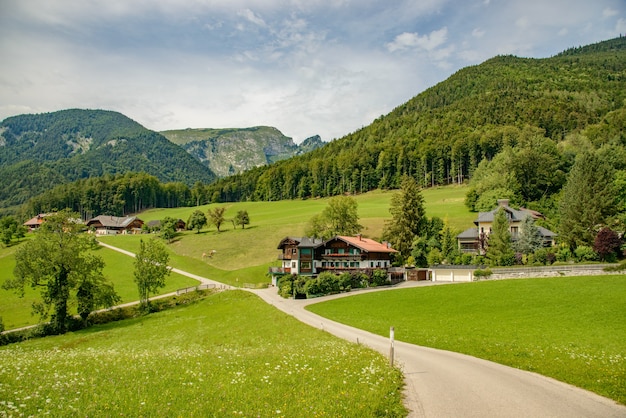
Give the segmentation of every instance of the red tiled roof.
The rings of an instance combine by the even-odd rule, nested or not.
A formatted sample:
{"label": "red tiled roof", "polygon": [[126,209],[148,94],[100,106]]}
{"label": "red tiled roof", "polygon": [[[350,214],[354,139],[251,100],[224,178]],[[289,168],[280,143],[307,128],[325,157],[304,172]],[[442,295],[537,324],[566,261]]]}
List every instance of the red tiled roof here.
{"label": "red tiled roof", "polygon": [[347,243],[364,251],[368,252],[391,253],[397,253],[398,251],[383,243],[380,243],[374,240],[357,236],[358,237],[342,236],[337,236],[336,238],[340,239]]}

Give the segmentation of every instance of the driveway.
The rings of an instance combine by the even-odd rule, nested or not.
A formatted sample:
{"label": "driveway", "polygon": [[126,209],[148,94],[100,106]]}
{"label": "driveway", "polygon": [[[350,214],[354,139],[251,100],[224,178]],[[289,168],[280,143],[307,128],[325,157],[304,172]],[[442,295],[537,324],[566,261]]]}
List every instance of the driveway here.
{"label": "driveway", "polygon": [[[626,406],[621,406],[613,401],[590,392],[537,374],[520,370],[461,354],[394,341],[394,360],[403,371],[406,385],[404,393],[406,406],[410,409],[410,417],[605,417],[626,417]],[[270,304],[311,326],[322,329],[340,338],[365,345],[387,356],[390,352],[390,339],[326,319],[304,309],[306,305],[334,298],[352,296],[357,292],[307,300],[284,299],[278,295],[276,288],[252,291]],[[400,287],[433,285],[431,282],[408,282]],[[384,291],[392,291],[396,288],[388,288]]]}

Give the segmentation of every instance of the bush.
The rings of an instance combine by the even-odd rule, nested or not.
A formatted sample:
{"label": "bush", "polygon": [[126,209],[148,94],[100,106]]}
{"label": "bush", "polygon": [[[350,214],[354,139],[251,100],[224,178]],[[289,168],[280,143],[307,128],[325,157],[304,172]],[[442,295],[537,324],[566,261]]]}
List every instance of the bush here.
{"label": "bush", "polygon": [[560,262],[567,262],[572,259],[572,254],[568,247],[567,249],[566,247],[564,248],[560,248],[556,253],[556,260]]}
{"label": "bush", "polygon": [[373,271],[372,278],[372,286],[381,286],[390,284],[390,281],[388,280],[387,271],[378,269]]}
{"label": "bush", "polygon": [[471,265],[473,261],[474,257],[472,254],[465,253],[461,255],[461,265]]}
{"label": "bush", "polygon": [[479,278],[486,278],[490,277],[493,274],[491,270],[489,269],[478,269],[474,271],[474,277]]}
{"label": "bush", "polygon": [[585,246],[579,246],[574,252],[575,257],[578,262],[583,262],[594,261],[598,258],[596,254],[591,247]]}

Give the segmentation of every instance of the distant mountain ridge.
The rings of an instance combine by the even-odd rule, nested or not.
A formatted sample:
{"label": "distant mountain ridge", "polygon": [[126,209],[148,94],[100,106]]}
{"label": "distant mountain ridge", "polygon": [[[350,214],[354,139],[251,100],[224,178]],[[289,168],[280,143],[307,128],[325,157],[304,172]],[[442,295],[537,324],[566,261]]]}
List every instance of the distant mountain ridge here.
{"label": "distant mountain ridge", "polygon": [[89,177],[131,172],[143,172],[153,175],[163,182],[180,182],[191,185],[198,181],[209,183],[215,180],[216,175],[184,151],[161,135],[146,128],[116,111],[70,109],[50,113],[21,115],[8,118],[0,123],[0,208],[14,207],[25,202],[30,198],[57,185]]}
{"label": "distant mountain ridge", "polygon": [[300,145],[295,144],[291,138],[287,137],[274,127],[262,126],[243,128],[211,129],[212,128],[198,129],[168,130],[160,133],[174,143],[179,145],[213,172],[220,177],[225,177],[257,167],[266,165],[311,151],[325,145],[319,136],[315,136],[308,138]]}

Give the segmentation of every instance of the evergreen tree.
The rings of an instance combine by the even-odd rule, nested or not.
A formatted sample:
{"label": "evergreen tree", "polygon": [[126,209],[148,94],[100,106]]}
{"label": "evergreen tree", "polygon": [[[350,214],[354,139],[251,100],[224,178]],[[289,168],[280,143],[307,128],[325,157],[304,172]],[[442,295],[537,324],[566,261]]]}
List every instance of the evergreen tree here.
{"label": "evergreen tree", "polygon": [[503,208],[499,208],[494,217],[494,220],[492,224],[492,230],[489,235],[486,256],[490,261],[491,265],[496,266],[503,266],[512,265],[514,261],[514,253],[511,244],[511,235],[509,229],[509,221],[505,211]]}
{"label": "evergreen tree", "polygon": [[517,239],[513,245],[514,250],[522,254],[530,254],[534,252],[543,245],[543,239],[538,228],[535,224],[532,216],[527,216],[523,221],[520,227]]}
{"label": "evergreen tree", "polygon": [[567,178],[562,194],[559,210],[561,219],[559,235],[560,239],[572,249],[580,245],[593,246],[596,230],[602,225],[606,225],[616,212],[616,201],[617,195],[614,185],[614,174],[612,168],[593,153],[584,153],[578,157]]}
{"label": "evergreen tree", "polygon": [[425,215],[424,202],[420,187],[414,178],[409,176],[404,176],[401,182],[401,190],[392,197],[389,210],[393,218],[386,222],[383,233],[383,238],[391,243],[392,247],[400,252],[405,259],[410,255],[413,243],[420,236],[425,235],[428,224],[427,219]]}

